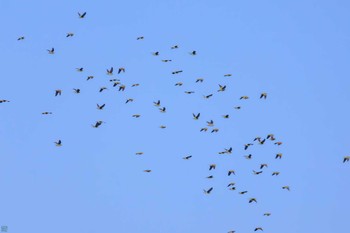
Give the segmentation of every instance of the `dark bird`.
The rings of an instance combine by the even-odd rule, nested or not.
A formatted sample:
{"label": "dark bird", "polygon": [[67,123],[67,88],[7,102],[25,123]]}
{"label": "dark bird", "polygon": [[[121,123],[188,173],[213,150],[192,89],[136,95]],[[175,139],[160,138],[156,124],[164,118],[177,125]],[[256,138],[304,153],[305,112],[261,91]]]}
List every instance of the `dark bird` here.
{"label": "dark bird", "polygon": [[253,141],[261,141],[261,137],[255,137]]}
{"label": "dark bird", "polygon": [[262,139],[264,140],[260,140],[259,143],[261,145],[263,145],[265,143],[266,139]]}
{"label": "dark bird", "polygon": [[257,203],[257,200],[254,198],[250,198],[249,200],[249,204],[250,203],[254,202]]}
{"label": "dark bird", "polygon": [[282,189],[286,189],[286,190],[290,191],[290,187],[288,186],[283,186]]}
{"label": "dark bird", "polygon": [[241,95],[240,100],[244,99],[245,100],[249,99],[249,97],[247,96],[242,96]]}
{"label": "dark bird", "polygon": [[230,190],[236,190],[236,187],[231,187]]}
{"label": "dark bird", "polygon": [[143,40],[145,38],[142,36],[138,37],[137,36],[137,40]]}
{"label": "dark bird", "polygon": [[71,33],[67,33],[66,37],[73,37],[74,35],[74,33],[69,32]]}
{"label": "dark bird", "polygon": [[274,144],[279,146],[282,145],[282,142],[275,142]]}
{"label": "dark bird", "polygon": [[79,72],[83,72],[83,69],[85,68],[81,67],[80,68],[76,68],[76,70]]}
{"label": "dark bird", "polygon": [[165,59],[160,61],[164,62],[171,62],[173,60]]}
{"label": "dark bird", "polygon": [[193,91],[185,91],[186,94],[192,94],[196,92]]}
{"label": "dark bird", "polygon": [[193,157],[190,155],[188,156],[183,157],[183,159],[187,160]]}
{"label": "dark bird", "polygon": [[276,176],[280,174],[280,172],[274,172],[273,171],[272,176]]}
{"label": "dark bird", "polygon": [[23,36],[20,37],[16,40],[20,41],[18,40],[24,40],[26,38]]}
{"label": "dark bird", "polygon": [[120,84],[122,84],[118,81],[117,81],[113,83],[113,87],[115,87]]}
{"label": "dark bird", "polygon": [[247,155],[243,156],[247,159],[251,159],[252,158],[252,154]]}
{"label": "dark bird", "polygon": [[237,107],[233,107],[238,110],[241,109],[241,106],[235,106]]}
{"label": "dark bird", "polygon": [[202,78],[198,78],[197,80],[196,78],[196,83],[201,82],[201,83],[205,80]]}
{"label": "dark bird", "polygon": [[119,88],[118,92],[119,91],[124,91],[125,89],[125,85],[120,85]]}
{"label": "dark bird", "polygon": [[107,69],[107,75],[113,75],[113,67],[109,68],[111,69]]}
{"label": "dark bird", "polygon": [[238,193],[242,195],[247,193],[249,191],[242,191]]}
{"label": "dark bird", "polygon": [[267,97],[267,93],[263,92],[265,93],[261,93],[260,98],[260,99],[264,98],[265,100]]}
{"label": "dark bird", "polygon": [[94,78],[94,76],[88,76],[87,79],[87,81]]}
{"label": "dark bird", "polygon": [[216,133],[220,130],[218,128],[214,128],[211,132],[212,133]]}
{"label": "dark bird", "polygon": [[269,166],[266,164],[261,164],[260,167],[260,169],[264,169],[262,168],[267,167]]}
{"label": "dark bird", "polygon": [[282,153],[278,153],[277,155],[276,153],[275,159],[281,159],[282,157]]}
{"label": "dark bird", "polygon": [[184,84],[181,82],[179,82],[174,85],[176,86],[182,86]]}
{"label": "dark bird", "polygon": [[204,132],[203,131],[205,132],[209,129],[207,128],[202,128],[201,127],[200,132]]}
{"label": "dark bird", "polygon": [[227,115],[223,115],[222,117],[226,119],[230,118],[229,117],[228,113]]}
{"label": "dark bird", "polygon": [[207,120],[207,125],[210,126],[214,126],[214,121],[212,120],[208,121]]}
{"label": "dark bird", "polygon": [[95,121],[97,122],[93,125],[92,126],[93,128],[97,128],[101,125],[103,125],[101,124],[105,122],[102,121]]}
{"label": "dark bird", "polygon": [[204,190],[205,195],[206,194],[210,194],[210,193],[213,189],[213,187],[209,188],[208,190]]}
{"label": "dark bird", "polygon": [[86,12],[82,13],[82,15],[79,11],[78,14],[79,18],[84,18],[86,16]]}
{"label": "dark bird", "polygon": [[214,170],[216,169],[216,164],[212,164],[209,166],[209,170],[215,169]]}
{"label": "dark bird", "polygon": [[160,100],[156,101],[158,102],[153,102],[154,104],[154,106],[159,107],[160,105]]}
{"label": "dark bird", "polygon": [[148,173],[152,172],[152,170],[144,170],[144,172]]}
{"label": "dark bird", "polygon": [[266,213],[264,213],[263,216],[270,216],[272,214],[268,212]]}
{"label": "dark bird", "polygon": [[166,111],[166,107],[162,107],[164,108],[159,108],[159,109],[161,113],[165,113]]}
{"label": "dark bird", "polygon": [[197,53],[194,49],[191,53],[190,51],[190,55],[197,55]]}
{"label": "dark bird", "polygon": [[61,140],[56,141],[58,142],[54,142],[56,146],[62,146],[62,144]]}
{"label": "dark bird", "polygon": [[54,48],[50,48],[52,49],[47,49],[48,53],[50,54],[54,54],[55,52]]}
{"label": "dark bird", "polygon": [[118,69],[118,74],[122,73],[121,72],[125,73],[125,68],[122,67]]}
{"label": "dark bird", "polygon": [[79,94],[80,93],[80,89],[75,89],[74,87],[73,91],[74,89],[74,93]]}
{"label": "dark bird", "polygon": [[159,52],[158,51],[156,52],[151,53],[155,56],[159,56]]}
{"label": "dark bird", "polygon": [[62,93],[63,92],[59,89],[57,90],[55,90],[55,96],[61,95]]}
{"label": "dark bird", "polygon": [[225,149],[225,153],[227,153],[231,154],[232,152],[232,147],[228,148],[230,149]]}
{"label": "dark bird", "polygon": [[199,112],[196,116],[194,113],[192,113],[193,117],[193,119],[198,120],[200,116],[200,114]]}
{"label": "dark bird", "polygon": [[350,156],[345,156],[343,159],[343,163],[348,162],[350,161]]}
{"label": "dark bird", "polygon": [[226,90],[226,85],[223,86],[219,84],[219,88],[218,92],[222,92]]}
{"label": "dark bird", "polygon": [[132,87],[136,87],[140,85],[141,84],[135,83],[137,84],[132,84],[131,88]]}
{"label": "dark bird", "polygon": [[97,106],[98,111],[99,110],[103,110],[103,109],[105,106],[105,104],[99,105],[98,103]]}
{"label": "dark bird", "polygon": [[165,125],[161,125],[160,127],[161,129],[165,129],[167,127]]}
{"label": "dark bird", "polygon": [[42,112],[43,116],[44,115],[52,114],[52,112]]}
{"label": "dark bird", "polygon": [[107,88],[105,87],[101,87],[99,90],[99,92],[101,92],[105,90],[107,90]]}
{"label": "dark bird", "polygon": [[210,95],[204,95],[203,97],[207,99],[208,99],[214,95],[212,94],[208,94]]}
{"label": "dark bird", "polygon": [[254,231],[258,231],[259,230],[263,231],[264,230],[260,227],[258,227],[254,229]]}
{"label": "dark bird", "polygon": [[126,100],[125,104],[130,103],[128,102],[133,102],[133,100],[134,99],[130,98]]}
{"label": "dark bird", "polygon": [[10,102],[11,101],[7,100],[2,99],[1,101],[0,99],[0,103]]}
{"label": "dark bird", "polygon": [[232,175],[231,174],[235,175],[235,171],[233,170],[229,170],[228,172],[228,176]]}
{"label": "dark bird", "polygon": [[275,139],[273,134],[268,134],[266,138],[266,139],[270,139],[272,141],[276,140]]}
{"label": "dark bird", "polygon": [[236,183],[232,182],[228,184],[227,187],[230,187],[236,185],[234,184]]}
{"label": "dark bird", "polygon": [[137,118],[138,118],[142,115],[138,114],[134,114],[134,115],[131,116]]}
{"label": "dark bird", "polygon": [[232,230],[227,233],[235,233],[237,231]]}
{"label": "dark bird", "polygon": [[143,155],[145,153],[141,152],[137,152],[134,154],[139,155]]}
{"label": "dark bird", "polygon": [[211,175],[205,178],[211,179],[214,178],[213,175]]}
{"label": "dark bird", "polygon": [[173,71],[172,74],[178,74],[184,72],[181,70],[177,70],[179,71]]}
{"label": "dark bird", "polygon": [[254,145],[251,143],[247,143],[249,144],[245,144],[244,149],[245,150],[247,150],[249,147],[250,146]]}
{"label": "dark bird", "polygon": [[224,77],[228,77],[232,76],[232,74],[225,74]]}
{"label": "dark bird", "polygon": [[253,171],[254,175],[258,175],[262,173],[264,171],[258,171],[258,172],[254,170]]}
{"label": "dark bird", "polygon": [[177,45],[175,45],[170,48],[172,49],[176,49],[180,47]]}

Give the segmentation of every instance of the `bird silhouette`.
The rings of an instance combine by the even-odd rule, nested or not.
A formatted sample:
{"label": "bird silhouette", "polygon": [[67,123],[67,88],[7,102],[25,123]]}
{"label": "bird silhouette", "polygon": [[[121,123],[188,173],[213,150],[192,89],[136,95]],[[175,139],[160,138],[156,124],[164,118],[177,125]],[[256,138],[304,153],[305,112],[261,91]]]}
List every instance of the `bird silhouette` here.
{"label": "bird silhouette", "polygon": [[205,195],[206,194],[210,194],[213,189],[213,187],[209,188],[208,190],[204,190]]}
{"label": "bird silhouette", "polygon": [[55,53],[55,49],[53,48],[49,49],[47,49],[48,53],[50,54],[54,54]]}
{"label": "bird silhouette", "polygon": [[82,13],[82,15],[79,11],[78,14],[79,18],[84,18],[86,16],[86,12]]}

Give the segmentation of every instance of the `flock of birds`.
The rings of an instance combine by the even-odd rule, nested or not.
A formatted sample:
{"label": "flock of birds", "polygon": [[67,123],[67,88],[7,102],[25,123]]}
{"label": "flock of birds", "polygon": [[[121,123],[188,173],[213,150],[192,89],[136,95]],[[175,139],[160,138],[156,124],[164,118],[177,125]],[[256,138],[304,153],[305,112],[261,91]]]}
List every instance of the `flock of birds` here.
{"label": "flock of birds", "polygon": [[[264,137],[255,137],[252,141],[247,143],[242,146],[245,151],[249,151],[249,148],[255,144],[262,145],[266,143],[272,143],[277,146],[281,146],[283,143],[277,140],[274,134],[269,134]],[[199,131],[204,132],[218,133],[220,129],[215,127],[215,123],[212,119],[206,121],[206,126],[200,128]],[[125,91],[127,86],[123,84],[120,79],[114,78],[109,80],[112,83],[111,86],[119,91]],[[257,169],[252,171],[252,175],[260,175],[270,166],[266,163],[262,163]],[[166,113],[167,108],[161,104],[161,100],[155,100],[153,103],[156,108],[158,108],[161,113]],[[232,154],[234,148],[230,147],[218,152],[221,155],[227,154],[226,155]],[[236,186],[235,182],[230,182],[227,186],[228,189],[233,191],[239,189]],[[217,93],[225,92],[228,86],[219,84],[218,86]],[[115,75],[114,71],[114,67],[106,68],[106,74],[110,76]],[[262,92],[256,97],[262,100],[266,100],[269,94]],[[94,128],[99,128],[105,121],[99,120],[91,125]],[[209,187],[208,189],[204,189],[204,194],[208,195],[212,193],[215,187]],[[192,113],[193,120],[199,120],[201,117],[201,113]],[[126,72],[125,67],[119,67],[116,73],[119,75]],[[232,169],[227,171],[227,176],[236,176],[236,171]],[[258,202],[256,197],[248,197],[248,203],[256,203]],[[62,95],[63,91],[58,89],[54,91],[54,96],[58,97]],[[213,171],[217,168],[217,164],[210,164],[208,168],[209,171]],[[53,143],[58,147],[63,146],[62,140],[59,139]],[[101,111],[105,108],[106,104],[97,104],[96,108]],[[274,159],[279,160],[283,158],[282,153],[276,153]],[[47,50],[48,54],[53,55],[55,54],[55,48],[53,47]],[[82,13],[78,13],[79,18],[84,19],[88,13],[84,12]],[[82,89],[74,87],[73,92],[76,94],[80,94]],[[240,190],[237,194],[244,195],[250,192],[247,190]],[[254,157],[252,154],[244,155],[245,159],[250,160]],[[272,171],[270,176],[277,176],[281,173],[278,171]],[[263,231],[262,226],[258,226],[252,229],[255,231]],[[350,156],[346,156],[342,159],[344,163],[350,161]],[[290,186],[286,185],[281,187],[281,189],[290,191]],[[197,51],[194,50],[188,53],[192,56],[197,56]],[[173,75],[179,74],[183,72],[183,70],[177,70],[172,72]],[[213,97],[214,93],[202,96],[206,99]],[[152,56],[160,56],[160,51],[152,52]],[[125,104],[133,102],[134,98],[127,98]],[[199,78],[194,82],[199,83],[204,82],[204,78]],[[249,96],[241,96],[239,100],[246,100],[250,98]],[[8,103],[11,101],[1,98],[0,103]],[[109,88],[105,87],[100,87],[99,92],[103,92]],[[66,34],[67,38],[74,36],[74,33],[70,32]],[[225,119],[230,119],[229,113],[221,116]],[[192,155],[188,155],[182,158],[188,160],[192,159]],[[261,215],[268,217],[272,214],[269,212],[265,212]],[[75,69],[78,72],[83,72],[84,68],[80,67]],[[132,117],[137,118],[141,117],[141,114],[133,114]],[[151,173],[152,169],[146,169],[142,171],[146,173]],[[170,46],[170,49],[178,49],[179,45]],[[172,62],[172,59],[163,59],[162,62]],[[192,94],[196,91],[185,91],[184,94]],[[25,40],[25,36],[18,37],[18,41]],[[144,40],[144,36],[136,37],[136,40]],[[94,76],[87,76],[86,80],[88,81],[94,78]],[[183,82],[177,82],[174,86],[182,86]],[[42,115],[49,115],[53,112],[45,111]],[[142,156],[145,153],[141,151],[134,154]],[[135,83],[130,86],[135,88],[141,84]],[[206,179],[213,179],[214,175],[208,175]],[[161,125],[160,129],[166,129],[167,125]],[[229,77],[233,74],[224,74],[224,77]],[[241,109],[241,106],[236,106],[235,109],[237,110]],[[235,233],[235,230],[232,230],[227,233]]]}

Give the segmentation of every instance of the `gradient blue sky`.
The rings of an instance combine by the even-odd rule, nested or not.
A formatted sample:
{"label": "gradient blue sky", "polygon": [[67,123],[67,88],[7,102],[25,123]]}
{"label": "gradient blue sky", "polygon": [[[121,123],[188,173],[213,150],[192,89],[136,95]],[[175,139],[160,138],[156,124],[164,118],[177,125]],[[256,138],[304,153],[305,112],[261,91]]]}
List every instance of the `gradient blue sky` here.
{"label": "gradient blue sky", "polygon": [[[11,233],[113,232],[146,233],[229,232],[254,232],[254,228],[260,226],[270,233],[348,232],[349,189],[350,164],[342,164],[342,157],[349,154],[350,85],[348,63],[350,59],[350,1],[301,0],[289,1],[190,1],[186,0],[168,1],[153,0],[147,1],[38,1],[0,0],[0,18],[1,26],[0,49],[1,69],[0,99],[7,99],[12,102],[0,104],[0,182],[1,186],[0,211],[0,225],[6,225]],[[126,74],[116,75],[127,87],[124,93],[111,87],[106,71],[110,66],[126,68]],[[264,136],[271,132],[284,144],[278,147],[269,142],[262,146],[255,145],[245,152],[242,147],[256,136]],[[220,130],[217,134],[200,133],[199,129],[212,118]],[[251,174],[263,161],[270,166],[259,177]],[[168,112],[163,114],[151,103],[159,99]],[[216,154],[231,145],[234,152],[230,155]],[[90,127],[97,119],[107,122],[97,129]],[[236,182],[237,191],[226,190],[228,182]],[[227,84],[227,90],[221,93],[217,92],[218,84]],[[268,94],[268,100],[259,100],[259,94],[265,90]],[[96,110],[96,103],[107,103],[103,111]],[[62,97],[54,97],[54,89],[63,89]],[[192,113],[202,112],[199,121],[192,120]],[[211,195],[203,195],[203,189],[215,187]],[[217,170],[208,172],[208,168],[211,163],[217,163]],[[257,197],[258,204],[248,204],[249,197]],[[274,155],[280,151],[284,156],[282,160],[275,160]],[[86,19],[79,19],[77,12],[87,12]],[[236,176],[227,176],[228,169],[236,169]],[[57,54],[49,55],[45,49],[55,48]],[[271,177],[271,171],[281,171],[280,177]],[[62,139],[63,146],[59,148],[52,142]],[[71,88],[81,88],[81,94],[75,95]],[[102,85],[109,88],[104,93],[97,92]],[[202,84],[194,83],[199,76],[205,78]],[[215,93],[211,99],[205,100],[202,95]],[[254,155],[252,160],[246,160],[243,156],[250,153]],[[75,37],[66,38],[66,32],[75,32]],[[187,53],[195,49],[199,54],[193,57]],[[291,192],[280,189],[284,185],[290,185]],[[251,96],[249,100],[238,100],[241,95]],[[124,104],[127,98],[135,98],[134,103]],[[248,189],[248,194],[242,196],[236,192]],[[173,86],[178,81],[185,83],[181,88]],[[151,55],[155,50],[161,52],[159,58]],[[172,63],[162,63],[160,59],[173,59]],[[42,116],[43,111],[52,111],[53,115]],[[262,217],[263,212],[272,212],[271,217]],[[191,154],[193,159],[186,161],[181,158]],[[182,74],[172,75],[174,70],[184,70]],[[188,90],[196,91],[191,96],[183,93]],[[131,114],[142,114],[139,119],[132,118]],[[143,173],[143,169],[153,169],[151,174]],[[94,80],[86,81],[88,75],[95,75]],[[176,44],[180,46],[177,51],[169,48]],[[78,73],[76,67],[84,67],[84,72]],[[168,125],[166,130],[159,129],[160,124]],[[143,41],[136,41],[137,36],[145,36]],[[222,119],[223,114],[230,114],[230,119]],[[139,151],[145,152],[141,157],[134,154]],[[17,41],[18,36],[25,36],[25,40]],[[214,175],[214,180],[205,179],[209,175]],[[233,73],[232,77],[222,77],[227,73]],[[129,87],[134,83],[140,83],[139,87]],[[232,107],[241,105],[239,112]]]}

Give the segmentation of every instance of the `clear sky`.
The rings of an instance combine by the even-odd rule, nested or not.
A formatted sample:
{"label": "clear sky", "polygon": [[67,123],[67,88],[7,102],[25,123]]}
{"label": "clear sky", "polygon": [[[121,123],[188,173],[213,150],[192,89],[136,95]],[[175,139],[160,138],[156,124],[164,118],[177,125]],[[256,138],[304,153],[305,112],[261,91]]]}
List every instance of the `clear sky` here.
{"label": "clear sky", "polygon": [[[271,233],[349,232],[349,189],[350,164],[342,163],[343,156],[349,155],[350,84],[348,63],[350,59],[350,2],[345,0],[245,1],[142,0],[124,1],[90,1],[0,0],[1,50],[0,98],[11,102],[0,104],[0,226],[8,226],[9,233],[77,233],[119,232],[138,233],[170,233],[253,232],[257,226]],[[266,137],[270,132],[275,135],[276,141],[266,141],[263,146],[256,143],[245,152],[244,144],[251,143],[256,136]],[[199,132],[211,118],[219,129],[219,133]],[[112,87],[111,78],[117,78],[127,87],[123,93]],[[259,175],[253,175],[252,169],[258,171],[261,162],[270,165]],[[167,113],[161,113],[152,103],[159,100]],[[233,147],[232,154],[218,155],[218,151]],[[91,127],[98,119],[106,122],[98,128]],[[107,76],[106,69],[114,66],[114,76]],[[226,185],[235,181],[236,191],[229,190]],[[259,99],[261,92],[268,92],[267,100]],[[102,111],[96,110],[96,104],[107,104]],[[226,91],[218,92],[218,84],[227,86]],[[201,112],[201,116],[196,122],[191,114]],[[116,70],[123,66],[127,72],[118,75]],[[212,162],[218,166],[214,171],[207,170]],[[56,88],[62,90],[62,96],[54,97]],[[83,20],[78,17],[78,12],[88,12]],[[281,161],[274,158],[276,153],[284,153]],[[235,169],[236,175],[226,176],[229,169]],[[207,196],[202,191],[211,187],[213,191]],[[255,197],[258,203],[247,203],[250,197]],[[56,147],[54,142],[62,139],[62,147]],[[81,94],[74,94],[73,88],[81,88]],[[271,176],[272,171],[280,171],[279,177]],[[281,189],[285,184],[290,186],[290,192]],[[211,93],[215,94],[209,100],[202,97]],[[46,51],[53,47],[56,52],[52,55]],[[197,78],[204,78],[204,83],[195,83]],[[238,100],[243,95],[250,96],[248,100]],[[248,154],[253,154],[251,161],[243,157]],[[175,70],[183,70],[181,74],[171,75]],[[188,54],[194,50],[198,51],[196,57]],[[183,82],[183,87],[173,86],[177,82]],[[73,32],[75,36],[67,38],[67,32]],[[127,98],[134,98],[133,102],[125,104]],[[95,76],[93,80],[85,81],[89,75]],[[263,217],[264,212],[271,212],[271,216]],[[180,49],[169,49],[177,43]],[[283,141],[281,146],[273,145],[277,141]],[[194,156],[188,160],[181,159],[188,155]],[[248,190],[248,194],[238,195],[243,190]],[[133,118],[132,114],[140,114],[141,118]],[[104,86],[108,89],[100,93],[99,89]],[[183,91],[195,91],[190,96]],[[152,173],[144,173],[144,169],[151,169]],[[159,125],[166,125],[167,129],[160,129]],[[53,115],[42,115],[46,110]],[[135,39],[144,35],[144,41]],[[159,50],[160,56],[151,55]],[[84,72],[75,71],[83,66]],[[167,64],[162,59],[172,59]],[[23,35],[25,40],[16,40]],[[230,72],[232,77],[223,77]],[[226,113],[230,118],[224,119]]]}

